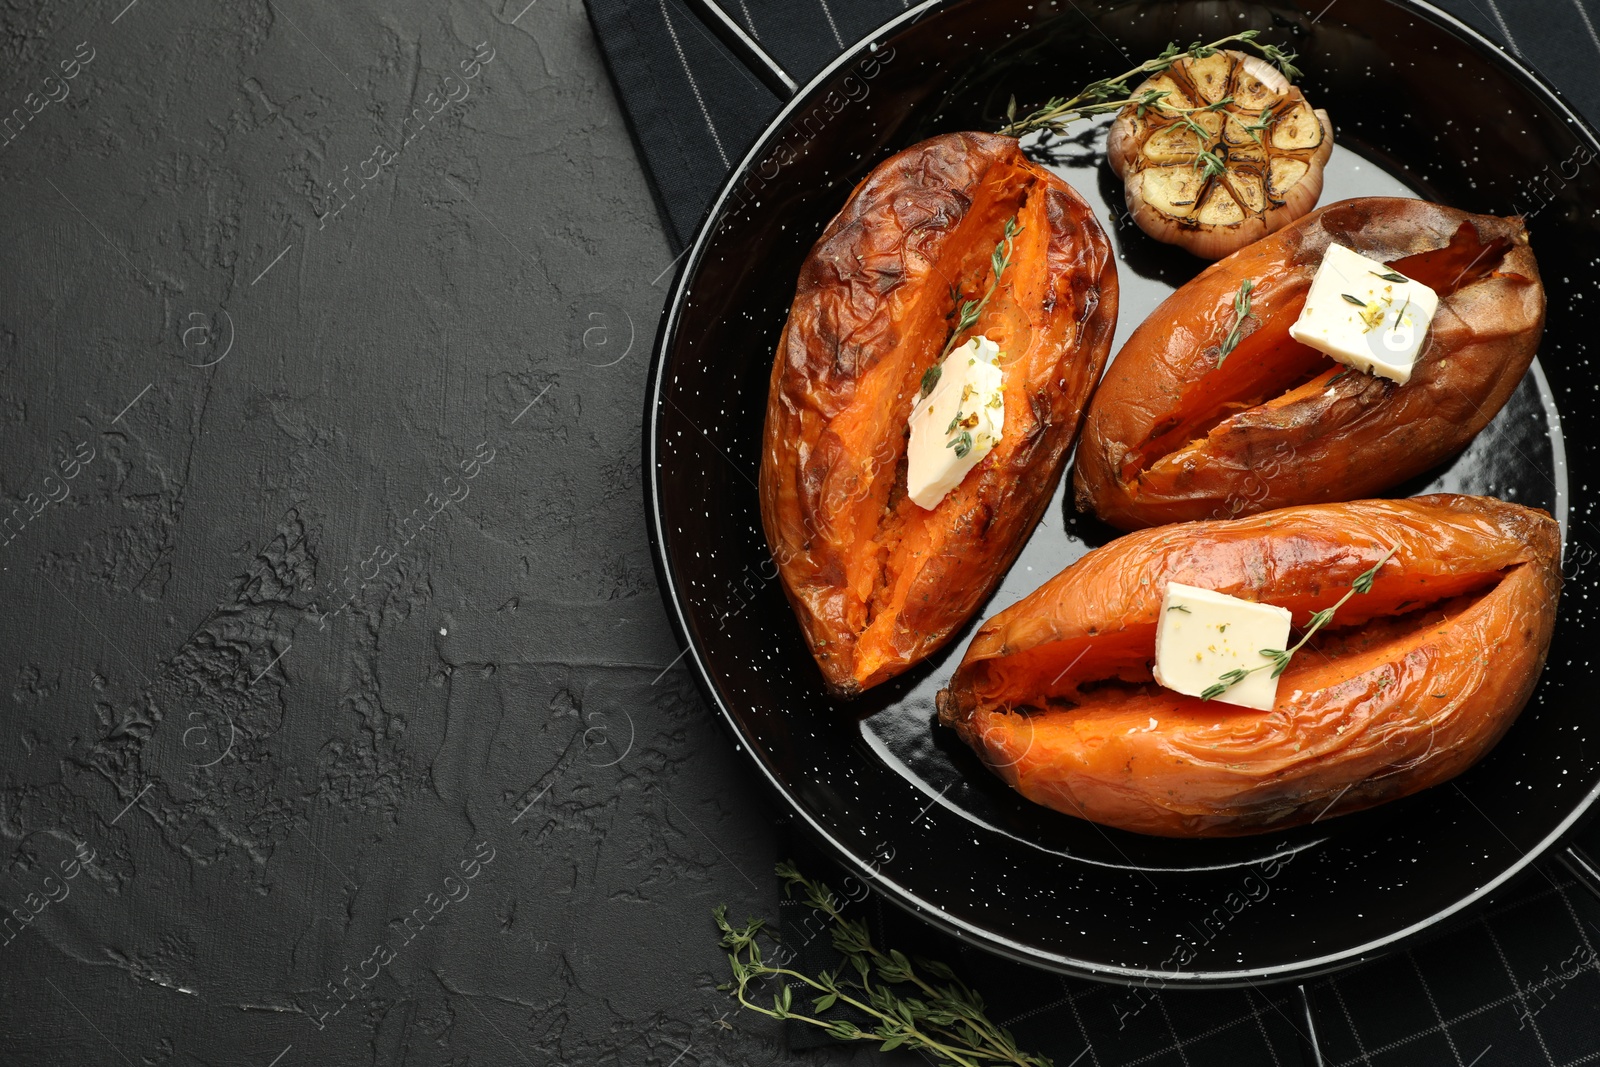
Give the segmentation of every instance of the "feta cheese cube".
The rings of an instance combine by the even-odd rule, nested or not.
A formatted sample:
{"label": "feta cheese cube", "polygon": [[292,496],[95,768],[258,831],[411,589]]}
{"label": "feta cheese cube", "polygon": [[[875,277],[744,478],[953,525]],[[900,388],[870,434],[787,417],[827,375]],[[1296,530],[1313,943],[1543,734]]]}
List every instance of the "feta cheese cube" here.
{"label": "feta cheese cube", "polygon": [[907,491],[912,501],[925,510],[933,510],[998,443],[1003,433],[1004,411],[1002,371],[996,362],[1001,354],[997,345],[985,337],[976,337],[951,351],[940,364],[937,379],[928,393],[914,402],[909,418],[910,433],[907,454]]}
{"label": "feta cheese cube", "polygon": [[1381,376],[1403,384],[1408,381],[1438,306],[1438,295],[1428,286],[1402,276],[1384,264],[1335,243],[1329,246],[1314,278],[1299,320],[1290,327],[1290,337],[1356,370]]}
{"label": "feta cheese cube", "polygon": [[1198,697],[1230,671],[1265,666],[1232,685],[1213,700],[1268,711],[1274,704],[1279,680],[1272,676],[1272,660],[1261,654],[1260,649],[1286,650],[1291,624],[1291,611],[1281,607],[1253,602],[1222,593],[1174,582],[1166,586],[1157,627],[1154,675],[1158,684],[1180,693]]}

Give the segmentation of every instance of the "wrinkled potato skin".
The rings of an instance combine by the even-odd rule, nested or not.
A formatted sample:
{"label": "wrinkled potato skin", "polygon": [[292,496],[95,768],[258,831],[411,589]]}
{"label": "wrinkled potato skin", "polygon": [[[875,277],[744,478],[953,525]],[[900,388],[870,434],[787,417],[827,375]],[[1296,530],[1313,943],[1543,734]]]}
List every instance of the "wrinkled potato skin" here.
{"label": "wrinkled potato skin", "polygon": [[[1502,737],[1531,695],[1549,650],[1561,582],[1559,530],[1547,513],[1483,497],[1440,496],[1298,507],[1241,519],[1151,529],[1131,534],[1083,557],[1031,595],[983,624],[938,704],[940,715],[1007,782],[1037,804],[1106,825],[1165,837],[1233,836],[1280,829],[1370,807],[1448,780],[1472,765]],[[1155,686],[1148,669],[1165,585],[1174,580],[1291,608],[1297,638],[1313,611],[1332,606],[1392,546],[1398,547],[1367,594],[1354,596],[1289,664],[1270,713],[1197,699]],[[1440,607],[1401,623],[1389,621],[1417,599]],[[1114,676],[1129,684],[1083,688]]]}
{"label": "wrinkled potato skin", "polygon": [[[976,612],[1006,571],[1050,501],[1092,390],[1104,367],[1115,325],[1118,293],[1113,251],[1088,206],[1069,186],[1023,157],[1014,138],[959,132],[916,144],[874,168],[826,230],[804,264],[771,375],[760,476],[763,527],[788,596],[832,694],[845,698],[894,676],[934,651]],[[1013,213],[1022,228],[999,288],[968,337],[984,333],[1001,343],[1006,417],[1001,442],[931,513],[905,498],[906,423],[924,371],[937,360],[956,319],[952,284],[968,299],[987,286],[990,255]]]}
{"label": "wrinkled potato skin", "polygon": [[[1332,204],[1218,262],[1169,297],[1130,337],[1101,383],[1086,421],[1073,477],[1078,507],[1121,529],[1250,514],[1284,506],[1371,497],[1434,466],[1465,446],[1507,402],[1532,361],[1544,328],[1545,294],[1522,220],[1475,215],[1413,199],[1365,198]],[[1340,366],[1287,337],[1329,242],[1335,241],[1439,288],[1460,279],[1460,288],[1440,294],[1440,306],[1410,381],[1403,386]],[[1243,339],[1218,367],[1218,342],[1235,320],[1233,301],[1246,278],[1255,282]]]}

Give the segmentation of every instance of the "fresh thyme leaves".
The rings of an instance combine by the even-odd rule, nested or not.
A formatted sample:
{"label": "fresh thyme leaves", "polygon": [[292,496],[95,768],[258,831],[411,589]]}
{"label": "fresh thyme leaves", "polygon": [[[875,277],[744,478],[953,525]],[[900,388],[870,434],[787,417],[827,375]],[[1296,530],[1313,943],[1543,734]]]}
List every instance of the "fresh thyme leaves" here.
{"label": "fresh thyme leaves", "polygon": [[1291,52],[1270,44],[1264,45],[1255,45],[1265,58],[1279,69],[1290,82],[1297,81],[1304,73],[1292,62],[1298,58],[1297,53]]}
{"label": "fresh thyme leaves", "polygon": [[1261,134],[1270,127],[1274,109],[1271,105],[1261,111],[1261,114],[1256,122],[1241,125],[1244,130],[1248,132],[1258,146],[1263,145]]}
{"label": "fresh thyme leaves", "polygon": [[1365,308],[1367,305],[1367,301],[1357,296],[1346,293],[1341,295],[1346,302],[1358,307]]}
{"label": "fresh thyme leaves", "polygon": [[1180,611],[1186,613],[1192,613],[1188,607],[1181,605],[1173,605],[1167,608],[1167,611]]}
{"label": "fresh thyme leaves", "polygon": [[[798,890],[804,903],[827,918],[833,947],[843,955],[849,966],[809,976],[787,966],[793,957],[781,953],[765,960],[758,937],[766,932],[764,920],[748,919],[742,927],[728,921],[726,904],[713,909],[734,982],[718,987],[734,996],[742,1007],[769,1017],[817,1027],[838,1040],[878,1042],[880,1052],[900,1048],[926,1052],[939,1061],[963,1067],[998,1064],[1016,1067],[1053,1067],[1049,1059],[1020,1052],[1009,1032],[989,1020],[982,997],[963,983],[946,964],[877,948],[864,921],[845,918],[838,900],[825,884],[808,880],[789,862],[775,868],[791,897]],[[848,1006],[869,1020],[867,1027],[825,1013]],[[782,987],[771,994],[771,1007],[754,999],[767,979],[776,979]],[[796,991],[813,1002],[810,1010],[793,1005]]]}
{"label": "fresh thyme leaves", "polygon": [[1288,654],[1282,650],[1261,649],[1259,653],[1270,658],[1271,662],[1249,669],[1236,669],[1226,672],[1219,677],[1218,681],[1202,692],[1200,699],[1208,701],[1224,694],[1228,689],[1242,681],[1251,674],[1270,666],[1274,667],[1274,678],[1286,667]]}
{"label": "fresh thyme leaves", "polygon": [[1253,288],[1253,280],[1245,279],[1241,284],[1240,289],[1234,300],[1235,319],[1232,326],[1218,347],[1217,367],[1227,358],[1242,339],[1244,323],[1251,315],[1251,292]]}
{"label": "fresh thyme leaves", "polygon": [[1376,575],[1385,563],[1397,552],[1397,546],[1390,548],[1380,560],[1365,572],[1358,576],[1352,583],[1352,593],[1347,594],[1331,608],[1325,610],[1327,617],[1331,619],[1335,611],[1351,598],[1354,593],[1365,594],[1370,592],[1375,581]]}
{"label": "fresh thyme leaves", "polygon": [[[1138,115],[1141,119],[1150,108],[1161,104],[1169,94],[1169,90],[1152,89],[1145,91],[1132,99]],[[1013,96],[1012,101],[1012,109],[1008,113],[1008,119],[1014,121],[1015,99]]]}
{"label": "fresh thyme leaves", "polygon": [[1368,271],[1372,274],[1382,280],[1393,283],[1405,283],[1410,282],[1408,278],[1395,272],[1386,272]]}
{"label": "fresh thyme leaves", "polygon": [[[991,273],[988,286],[981,296],[960,302],[956,325],[934,365],[923,374],[920,399],[926,399],[940,379],[943,363],[954,348],[959,337],[976,324],[983,310],[996,291],[1013,255],[1015,238],[1023,231],[1018,225],[1018,216],[1012,216],[1005,224],[1003,235],[991,253],[990,263]],[[945,431],[946,437],[960,429],[953,439],[947,441],[946,448],[954,448],[957,458],[965,458],[973,449],[974,443],[970,428],[978,425],[980,419],[977,411],[963,412],[960,407],[972,397],[973,387],[969,385],[963,389],[955,414]]]}
{"label": "fresh thyme leaves", "polygon": [[[981,297],[962,302],[956,327],[948,339],[938,361],[940,364],[953,348],[961,334],[975,325],[982,311],[996,290],[1002,275],[1009,264],[1013,250],[1015,238],[1022,232],[1017,223],[1017,217],[1013,216],[1006,223],[1003,235],[991,255],[991,276],[989,286]],[[927,383],[925,374],[924,385],[926,389]]]}
{"label": "fresh thyme leaves", "polygon": [[1307,628],[1297,643],[1286,650],[1260,649],[1258,653],[1267,658],[1268,662],[1249,669],[1236,669],[1221,674],[1216,682],[1201,693],[1201,700],[1210,700],[1221,695],[1253,673],[1271,667],[1273,679],[1281,676],[1296,653],[1301,650],[1314,634],[1332,620],[1336,612],[1356,594],[1365,594],[1371,591],[1377,573],[1397,551],[1397,546],[1389,549],[1379,561],[1353,581],[1350,591],[1332,606],[1312,614]]}
{"label": "fresh thyme leaves", "polygon": [[1342,371],[1330,378],[1327,385],[1331,386],[1340,379],[1350,373],[1349,369]]}
{"label": "fresh thyme leaves", "polygon": [[1180,60],[1207,58],[1227,45],[1238,43],[1255,49],[1277,66],[1291,82],[1302,74],[1293,64],[1296,54],[1258,41],[1260,30],[1246,30],[1206,44],[1195,43],[1182,50],[1173,42],[1156,58],[1145,62],[1121,75],[1092,82],[1073,97],[1051,99],[1038,109],[1018,120],[1014,98],[1007,109],[1007,125],[1000,130],[1000,134],[1020,137],[1039,130],[1061,133],[1075,120],[1119,110],[1131,104],[1143,109],[1154,108],[1185,115],[1202,110],[1216,110],[1223,102],[1202,108],[1186,109],[1170,107],[1163,102],[1164,92],[1149,90],[1131,96],[1130,83],[1145,76],[1164,72]]}
{"label": "fresh thyme leaves", "polygon": [[1225,173],[1227,169],[1226,162],[1217,154],[1208,150],[1202,150],[1196,154],[1193,166],[1201,172],[1202,181]]}

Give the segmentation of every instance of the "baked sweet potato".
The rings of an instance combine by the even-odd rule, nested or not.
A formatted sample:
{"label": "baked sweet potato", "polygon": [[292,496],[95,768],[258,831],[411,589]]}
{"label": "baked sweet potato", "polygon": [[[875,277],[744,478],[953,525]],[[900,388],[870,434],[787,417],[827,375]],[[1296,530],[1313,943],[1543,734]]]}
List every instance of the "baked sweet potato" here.
{"label": "baked sweet potato", "polygon": [[[1022,155],[1014,137],[956,132],[913,145],[872,170],[825,231],[804,264],[771,375],[760,476],[762,524],[788,596],[831,692],[846,697],[892,677],[928,655],[976,612],[1014,559],[1053,495],[1093,386],[1103,370],[1115,324],[1118,290],[1112,249],[1091,210],[1072,188]],[[939,358],[958,323],[959,307],[992,282],[992,256],[1012,218],[1020,228],[994,294],[963,338],[987,336],[1002,348],[1005,427],[999,444],[934,509],[925,511],[906,497],[906,424],[924,374]]]}
{"label": "baked sweet potato", "polygon": [[[1483,497],[1439,496],[1297,507],[1241,519],[1170,526],[1133,533],[1089,554],[981,627],[948,687],[937,698],[939,714],[1006,781],[1034,802],[1105,825],[1162,836],[1225,836],[1269,831],[1363,809],[1448,780],[1481,758],[1509,728],[1535,688],[1552,635],[1561,580],[1559,530],[1547,513]],[[1338,600],[1392,547],[1396,552],[1377,572],[1369,592],[1351,597],[1286,667],[1271,711],[1257,711],[1171,692],[1152,682],[1151,661],[1164,588],[1172,580],[1291,609],[1297,629]]]}
{"label": "baked sweet potato", "polygon": [[[1367,197],[1332,204],[1220,261],[1170,296],[1130,337],[1113,362],[1091,405],[1076,461],[1074,481],[1077,506],[1124,530],[1193,519],[1230,517],[1291,505],[1368,497],[1427,470],[1465,446],[1509,399],[1535,355],[1544,324],[1545,294],[1522,220],[1475,215],[1423,201]],[[1288,336],[1329,242],[1339,242],[1437,290],[1441,302],[1408,383],[1403,385],[1345,368]],[[1235,307],[1245,282],[1250,282],[1248,314],[1241,320]],[[1238,344],[1222,358],[1223,341],[1237,324]]]}

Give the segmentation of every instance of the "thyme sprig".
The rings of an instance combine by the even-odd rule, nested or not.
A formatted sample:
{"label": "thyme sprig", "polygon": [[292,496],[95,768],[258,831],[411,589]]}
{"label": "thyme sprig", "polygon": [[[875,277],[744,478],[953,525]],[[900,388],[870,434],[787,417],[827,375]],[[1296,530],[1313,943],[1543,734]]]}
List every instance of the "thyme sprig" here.
{"label": "thyme sprig", "polygon": [[[804,903],[824,915],[831,925],[832,946],[846,959],[851,975],[844,968],[811,976],[765,959],[758,937],[766,932],[764,920],[748,918],[742,927],[729,922],[725,904],[713,909],[734,982],[718,987],[734,996],[741,1006],[764,1016],[816,1026],[840,1041],[877,1041],[881,1052],[903,1047],[963,1067],[1008,1064],[1018,1067],[1054,1067],[1049,1059],[1020,1052],[1009,1032],[990,1021],[982,998],[957,978],[947,965],[876,947],[864,921],[847,919],[828,886],[804,877],[790,862],[775,867],[790,897],[798,890]],[[870,1020],[868,1027],[826,1013],[846,1005]],[[757,988],[770,978],[782,983],[771,995],[771,1007],[754,999]],[[794,1006],[794,992],[813,999],[810,1012]]]}
{"label": "thyme sprig", "polygon": [[1248,132],[1257,145],[1261,147],[1263,143],[1261,134],[1271,126],[1273,116],[1274,106],[1268,106],[1262,110],[1257,121],[1250,123],[1241,123],[1241,128]]}
{"label": "thyme sprig", "polygon": [[[1145,62],[1121,75],[1092,82],[1071,98],[1051,98],[1044,106],[1018,119],[1014,98],[1007,110],[1007,125],[1000,129],[1001,134],[1019,137],[1040,130],[1062,133],[1073,121],[1118,110],[1131,104],[1142,108],[1167,106],[1160,102],[1164,93],[1152,89],[1133,96],[1130,83],[1145,76],[1164,72],[1181,60],[1207,58],[1229,44],[1245,44],[1255,49],[1292,81],[1302,74],[1293,64],[1296,54],[1258,40],[1261,30],[1250,29],[1207,43],[1194,42],[1186,50],[1171,42],[1157,58]],[[1206,108],[1189,110],[1211,110],[1216,104]]]}
{"label": "thyme sprig", "polygon": [[1294,60],[1298,58],[1297,53],[1292,52],[1271,44],[1256,44],[1255,46],[1266,60],[1276,66],[1289,82],[1294,82],[1303,76],[1303,71],[1295,65]]}
{"label": "thyme sprig", "polygon": [[1213,132],[1191,117],[1197,113],[1219,111],[1235,101],[1231,95],[1209,105],[1185,108],[1165,103],[1164,98],[1170,93],[1165,90],[1149,90],[1136,99],[1141,101],[1148,97],[1156,97],[1147,105],[1141,104],[1138,110],[1141,117],[1148,108],[1155,108],[1165,113],[1180,116],[1174,126],[1193,132],[1204,143],[1213,136]]}
{"label": "thyme sprig", "polygon": [[1216,153],[1208,150],[1201,150],[1196,155],[1193,165],[1196,169],[1201,171],[1201,179],[1205,180],[1225,173],[1227,169],[1226,163],[1222,157]]}
{"label": "thyme sprig", "polygon": [[[1015,215],[1006,222],[1003,235],[991,254],[991,275],[988,288],[980,297],[965,301],[961,304],[956,327],[948,339],[935,365],[940,366],[955,344],[960,335],[975,325],[983,310],[998,287],[1002,275],[1008,266],[1013,252],[1015,238],[1022,232]],[[938,379],[938,374],[934,375],[931,384],[925,372],[923,383],[925,397]]]}
{"label": "thyme sprig", "polygon": [[1300,651],[1314,634],[1332,620],[1337,610],[1356,595],[1370,592],[1377,573],[1397,550],[1396,546],[1390,548],[1379,561],[1353,581],[1351,589],[1332,606],[1312,614],[1307,629],[1296,644],[1286,650],[1260,649],[1260,654],[1267,658],[1268,662],[1249,669],[1237,669],[1226,672],[1219,677],[1217,682],[1202,692],[1200,699],[1209,700],[1219,696],[1251,674],[1271,667],[1273,679],[1281,676],[1296,653]]}
{"label": "thyme sprig", "polygon": [[1240,289],[1234,300],[1234,322],[1218,348],[1217,366],[1220,367],[1225,359],[1237,346],[1243,337],[1243,329],[1245,322],[1251,315],[1251,294],[1254,282],[1250,279],[1245,279],[1241,284]]}

